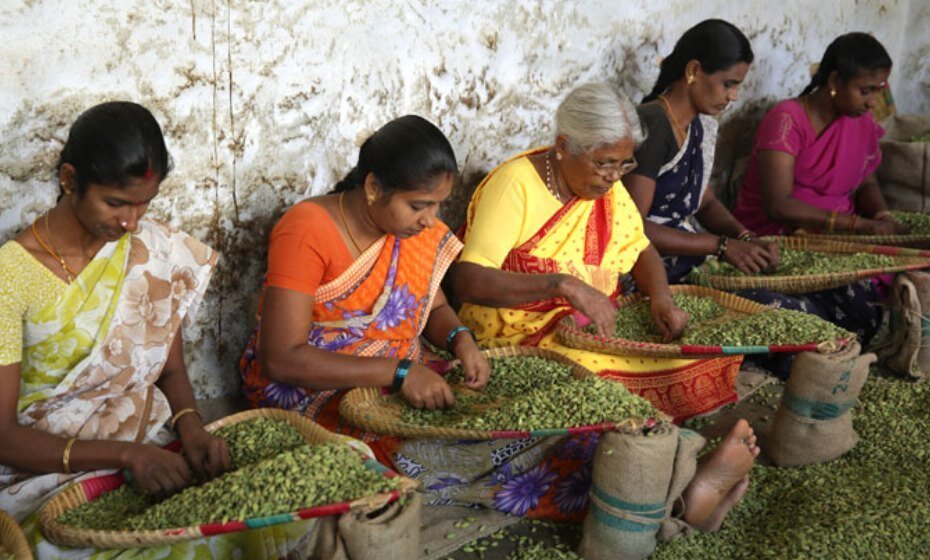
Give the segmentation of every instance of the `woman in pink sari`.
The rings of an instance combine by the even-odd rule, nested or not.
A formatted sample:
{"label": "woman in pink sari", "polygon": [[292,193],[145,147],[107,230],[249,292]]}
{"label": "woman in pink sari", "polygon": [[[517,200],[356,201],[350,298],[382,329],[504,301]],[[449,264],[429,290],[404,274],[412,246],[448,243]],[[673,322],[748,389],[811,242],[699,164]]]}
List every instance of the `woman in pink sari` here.
{"label": "woman in pink sari", "polygon": [[885,132],[874,121],[870,112],[886,85],[892,62],[883,46],[874,38],[864,33],[849,33],[838,38],[829,45],[814,77],[799,97],[782,101],[769,110],[758,129],[749,167],[739,193],[735,217],[758,235],[786,234],[801,228],[809,231],[844,232],[878,235],[906,233],[907,227],[896,221],[888,210],[874,174],[881,160],[878,140]]}

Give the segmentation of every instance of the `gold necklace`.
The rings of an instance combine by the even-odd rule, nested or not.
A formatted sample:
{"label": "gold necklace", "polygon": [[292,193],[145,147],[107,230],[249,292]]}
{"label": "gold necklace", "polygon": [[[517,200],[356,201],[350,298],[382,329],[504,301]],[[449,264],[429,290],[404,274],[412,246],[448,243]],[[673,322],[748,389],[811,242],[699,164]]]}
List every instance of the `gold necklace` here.
{"label": "gold necklace", "polygon": [[564,204],[564,202],[559,191],[557,187],[553,186],[552,180],[551,161],[551,152],[547,152],[545,160],[546,166],[546,184],[547,188],[550,192],[560,203]]}
{"label": "gold necklace", "polygon": [[51,256],[57,260],[65,274],[67,283],[71,283],[78,275],[66,262],[54,246],[51,236],[48,221],[49,212],[46,212],[44,216],[45,227],[49,237],[47,245],[38,233],[36,226],[38,219],[33,222],[31,230],[34,236],[41,247]]}
{"label": "gold necklace", "polygon": [[677,120],[675,116],[665,95],[664,94],[659,96],[659,99],[663,102],[667,112],[673,125],[675,131],[677,135],[681,137],[681,141],[684,142],[685,138],[687,137],[686,132],[681,126]]}
{"label": "gold necklace", "polygon": [[343,204],[343,200],[345,193],[345,191],[340,194],[338,201],[339,203],[339,208],[342,220],[345,228],[350,238],[350,239],[358,253],[361,254],[363,251],[354,237],[348,224],[344,210]]}

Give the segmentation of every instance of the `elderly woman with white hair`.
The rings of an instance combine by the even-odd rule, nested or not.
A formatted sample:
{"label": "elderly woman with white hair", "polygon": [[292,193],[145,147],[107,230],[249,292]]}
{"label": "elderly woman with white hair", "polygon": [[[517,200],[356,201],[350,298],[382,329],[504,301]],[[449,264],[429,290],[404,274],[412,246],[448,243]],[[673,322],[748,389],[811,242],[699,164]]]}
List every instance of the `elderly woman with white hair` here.
{"label": "elderly woman with white hair", "polygon": [[[616,313],[609,297],[618,294],[620,276],[631,271],[641,291],[650,296],[653,318],[668,338],[679,335],[689,317],[672,302],[662,261],[644,235],[642,220],[619,178],[636,165],[632,153],[644,137],[631,101],[606,84],[588,84],[573,91],[558,109],[555,145],[520,154],[493,170],[477,189],[469,207],[464,252],[453,273],[454,288],[465,304],[459,315],[484,346],[537,345],[560,352],[596,371],[612,367],[642,378],[642,387],[665,383],[673,389],[660,398],[657,392],[637,391],[677,417],[704,411],[687,407],[687,394],[718,395],[717,400],[703,403],[709,408],[725,402],[740,362],[739,358],[709,361],[630,359],[573,350],[556,343],[551,330],[556,321],[574,308],[588,315],[602,332],[611,333]],[[431,503],[479,503],[512,515],[580,522],[587,509],[597,434],[451,444],[443,440],[407,440],[399,448],[393,462],[406,474],[419,479],[431,494]],[[685,507],[675,513],[687,523],[704,530],[716,530],[729,510],[746,492],[749,470],[758,452],[752,428],[741,419],[715,451],[702,459],[684,495]],[[694,381],[704,375],[709,382]]]}
{"label": "elderly woman with white hair", "polygon": [[667,341],[677,337],[686,325],[689,316],[673,303],[661,257],[645,236],[642,217],[619,179],[638,165],[633,155],[644,136],[634,107],[627,97],[608,84],[594,82],[574,89],[557,109],[555,143],[514,156],[495,169],[479,184],[468,207],[464,249],[452,272],[453,286],[462,303],[460,316],[484,347],[527,345],[553,350],[608,378],[616,379],[678,420],[711,410],[736,399],[735,380],[742,358],[738,356],[704,360],[622,357],[579,350],[560,345],[553,330],[559,319],[576,309],[588,317],[602,335],[613,331],[616,312],[611,300],[621,292],[621,278],[630,272],[639,292],[649,297],[652,319]]}

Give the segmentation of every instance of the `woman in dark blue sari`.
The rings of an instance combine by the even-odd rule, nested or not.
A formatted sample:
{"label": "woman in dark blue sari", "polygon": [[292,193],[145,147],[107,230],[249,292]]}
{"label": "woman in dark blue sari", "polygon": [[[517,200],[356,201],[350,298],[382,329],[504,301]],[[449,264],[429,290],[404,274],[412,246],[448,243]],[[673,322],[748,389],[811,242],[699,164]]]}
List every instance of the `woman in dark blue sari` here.
{"label": "woman in dark blue sari", "polygon": [[[657,82],[638,108],[638,114],[647,131],[647,138],[635,155],[639,166],[624,178],[624,183],[645,219],[645,233],[662,255],[670,283],[684,283],[690,271],[713,255],[750,275],[777,267],[779,259],[777,244],[757,238],[718,200],[709,184],[717,133],[716,117],[734,100],[753,60],[753,55],[748,39],[733,24],[720,20],[706,20],[689,29],[677,42],[673,51],[663,62]],[[738,294],[764,304],[812,313],[857,334],[864,348],[877,330],[882,315],[875,289],[870,282],[864,281],[841,288],[795,297],[763,290],[746,290]],[[786,367],[770,365],[781,374]]]}

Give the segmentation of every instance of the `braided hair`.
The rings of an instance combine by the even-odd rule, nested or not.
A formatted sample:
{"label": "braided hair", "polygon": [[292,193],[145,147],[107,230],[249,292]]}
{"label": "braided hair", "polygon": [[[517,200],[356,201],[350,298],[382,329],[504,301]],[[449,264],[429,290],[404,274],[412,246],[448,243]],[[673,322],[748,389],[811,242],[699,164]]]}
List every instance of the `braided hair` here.
{"label": "braided hair", "polygon": [[709,19],[701,22],[686,31],[677,42],[671,54],[662,61],[658,78],[650,93],[641,100],[643,104],[655,99],[664,92],[676,81],[684,75],[687,63],[691,60],[696,60],[700,63],[702,71],[708,74],[727,69],[740,62],[751,64],[754,57],[749,41],[739,29],[729,22],[718,19]]}

